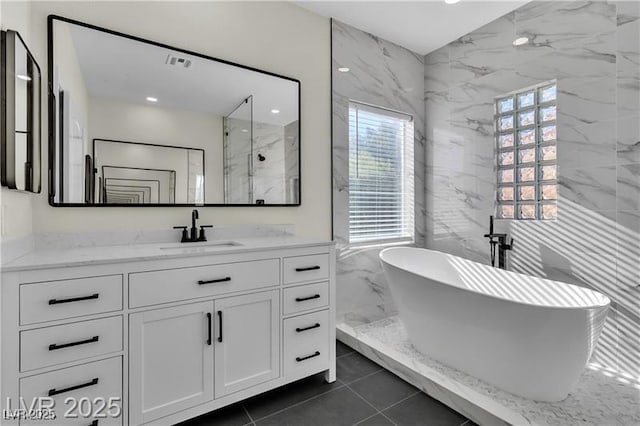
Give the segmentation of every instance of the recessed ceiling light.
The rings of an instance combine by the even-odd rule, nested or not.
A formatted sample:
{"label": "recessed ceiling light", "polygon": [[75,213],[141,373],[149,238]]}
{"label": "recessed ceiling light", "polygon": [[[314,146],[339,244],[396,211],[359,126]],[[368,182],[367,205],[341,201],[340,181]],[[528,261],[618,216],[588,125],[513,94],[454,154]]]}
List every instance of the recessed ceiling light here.
{"label": "recessed ceiling light", "polygon": [[527,37],[519,37],[513,41],[513,44],[514,46],[518,46],[526,44],[529,42],[529,38]]}
{"label": "recessed ceiling light", "polygon": [[351,70],[347,67],[339,67],[338,70],[340,72],[345,73],[350,71]]}
{"label": "recessed ceiling light", "polygon": [[146,100],[150,102],[157,102],[158,100],[157,98],[153,97],[146,97]]}
{"label": "recessed ceiling light", "polygon": [[455,4],[459,2],[461,0],[445,0],[445,3],[448,4]]}
{"label": "recessed ceiling light", "polygon": [[277,109],[273,109],[272,108],[271,113],[275,114],[279,114],[280,112],[281,111]]}
{"label": "recessed ceiling light", "polygon": [[246,129],[241,129],[241,132],[246,133],[249,131]]}
{"label": "recessed ceiling light", "polygon": [[24,81],[30,81],[32,80],[30,76],[19,74],[15,76],[17,78]]}

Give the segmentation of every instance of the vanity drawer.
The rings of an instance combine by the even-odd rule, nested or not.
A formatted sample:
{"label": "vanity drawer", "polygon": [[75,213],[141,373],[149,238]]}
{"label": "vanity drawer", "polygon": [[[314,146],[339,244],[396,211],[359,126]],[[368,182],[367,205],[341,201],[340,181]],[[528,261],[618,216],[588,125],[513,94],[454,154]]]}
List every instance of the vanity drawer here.
{"label": "vanity drawer", "polygon": [[[70,402],[65,402],[66,398],[74,398],[76,402],[85,397],[91,401],[91,407],[94,414],[102,405],[101,400],[94,403],[97,398],[102,398],[107,405],[102,413],[107,417],[98,419],[98,426],[109,425],[122,425],[122,414],[115,416],[110,416],[110,400],[115,406],[111,412],[115,414],[122,409],[122,357],[117,357],[109,359],[90,363],[24,378],[20,380],[20,395],[28,405],[36,397],[53,397],[56,417],[55,421],[27,421],[21,420],[20,424],[80,425],[85,426],[92,423],[93,418],[79,415],[79,407],[72,411],[79,418],[65,418],[65,413],[72,407]],[[83,404],[82,410],[88,410],[88,404]]]}
{"label": "vanity drawer", "polygon": [[284,284],[290,284],[294,283],[327,279],[329,275],[329,254],[319,254],[313,255],[290,257],[284,258]]}
{"label": "vanity drawer", "polygon": [[322,282],[285,288],[283,292],[283,314],[287,315],[327,306],[329,298],[329,282]]}
{"label": "vanity drawer", "polygon": [[319,372],[329,368],[329,310],[318,312],[285,319],[283,328],[284,350],[284,373],[287,378],[296,377]]}
{"label": "vanity drawer", "polygon": [[122,351],[122,316],[113,317],[24,331],[20,333],[20,371],[27,371],[114,352]]}
{"label": "vanity drawer", "polygon": [[165,270],[149,272],[133,273],[129,275],[129,303],[132,308],[215,295],[231,292],[248,290],[278,285],[280,280],[280,259],[268,259],[264,260]]}
{"label": "vanity drawer", "polygon": [[20,323],[23,325],[69,318],[120,310],[122,309],[122,285],[123,279],[122,275],[103,276],[27,284],[20,285]]}

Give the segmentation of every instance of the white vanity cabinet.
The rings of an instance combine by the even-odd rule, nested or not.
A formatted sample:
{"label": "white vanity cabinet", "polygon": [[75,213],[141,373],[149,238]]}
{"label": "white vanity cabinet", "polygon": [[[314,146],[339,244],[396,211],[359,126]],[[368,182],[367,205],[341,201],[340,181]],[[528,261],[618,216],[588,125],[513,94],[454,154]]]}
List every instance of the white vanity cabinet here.
{"label": "white vanity cabinet", "polygon": [[[55,399],[56,424],[136,425],[141,424],[169,425],[203,414],[313,374],[324,372],[328,381],[335,381],[335,253],[332,243],[296,241],[252,246],[209,253],[189,250],[169,256],[160,249],[132,258],[123,252],[122,258],[102,259],[98,249],[93,259],[89,248],[75,264],[72,253],[58,264],[42,261],[46,266],[39,264],[37,255],[30,264],[5,264],[2,269],[0,358],[2,379],[1,401],[10,400],[13,409],[19,408],[21,396],[26,404],[39,397]],[[90,398],[79,418],[63,418],[71,403],[84,397]],[[103,399],[117,416],[101,417],[107,410],[99,411]],[[5,419],[2,424],[28,424],[27,420]]]}

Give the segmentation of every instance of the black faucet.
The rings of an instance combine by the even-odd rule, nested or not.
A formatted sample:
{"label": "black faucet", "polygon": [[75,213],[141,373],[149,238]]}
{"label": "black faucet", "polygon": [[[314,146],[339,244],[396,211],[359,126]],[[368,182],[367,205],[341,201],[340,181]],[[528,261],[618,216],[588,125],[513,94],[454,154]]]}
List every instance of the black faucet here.
{"label": "black faucet", "polygon": [[200,225],[200,229],[199,233],[195,222],[199,219],[199,213],[195,208],[192,212],[192,225],[189,233],[187,230],[187,226],[174,226],[173,229],[182,229],[182,236],[181,241],[182,243],[197,242],[202,242],[207,241],[205,232],[205,228],[212,228],[212,225]]}
{"label": "black faucet", "polygon": [[[484,235],[485,238],[489,238],[490,242],[491,252],[491,265],[495,267],[495,257],[496,245],[498,248],[498,268],[502,269],[506,269],[506,252],[513,249],[514,244],[514,240],[512,237],[509,244],[507,244],[507,234],[503,233],[494,233],[494,217],[490,215],[489,233]],[[493,239],[497,239],[497,241]]]}

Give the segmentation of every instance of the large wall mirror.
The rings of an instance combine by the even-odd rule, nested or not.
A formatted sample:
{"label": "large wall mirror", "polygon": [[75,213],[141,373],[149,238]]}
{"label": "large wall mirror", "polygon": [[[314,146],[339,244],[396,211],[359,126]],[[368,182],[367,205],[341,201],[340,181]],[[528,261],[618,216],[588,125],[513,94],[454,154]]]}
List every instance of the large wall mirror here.
{"label": "large wall mirror", "polygon": [[50,16],[48,21],[49,39],[49,131],[50,135],[49,164],[49,200],[53,206],[134,206],[255,205],[276,206],[300,204],[300,126],[299,106],[300,84],[297,80],[250,68],[56,16]]}

